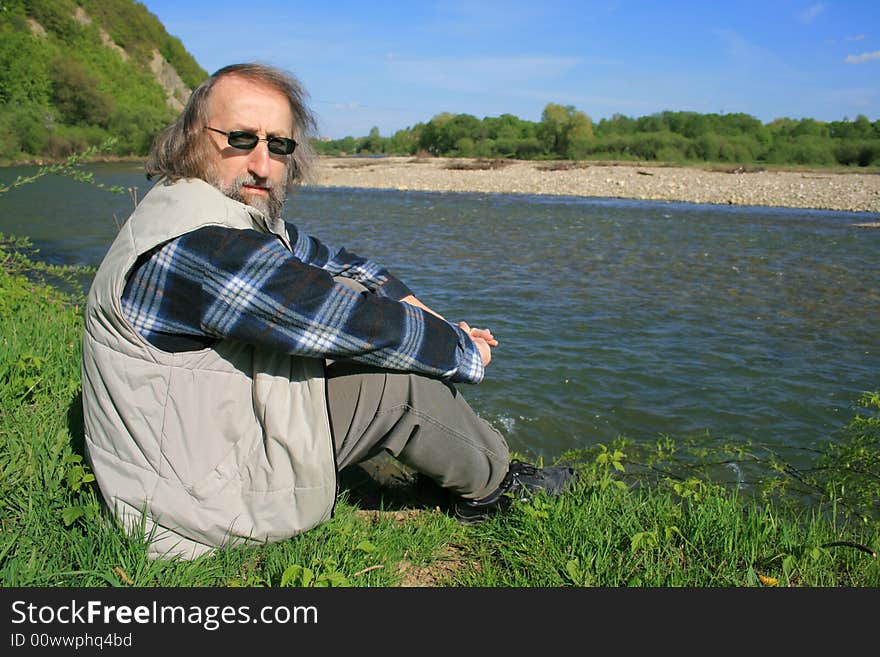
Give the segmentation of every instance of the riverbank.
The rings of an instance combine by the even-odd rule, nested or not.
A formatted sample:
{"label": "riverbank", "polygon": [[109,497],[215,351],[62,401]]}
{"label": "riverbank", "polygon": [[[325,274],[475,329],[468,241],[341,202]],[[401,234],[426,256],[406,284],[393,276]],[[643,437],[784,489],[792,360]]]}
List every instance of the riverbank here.
{"label": "riverbank", "polygon": [[[318,156],[311,186],[342,187],[424,191],[576,196],[712,204],[796,208],[880,214],[880,173],[877,169],[811,168],[769,168],[751,165],[702,165],[674,166],[651,162],[557,161],[402,156],[364,157],[340,157]],[[83,165],[95,162],[138,162],[144,159],[136,157],[99,156],[85,159]],[[4,162],[0,166],[42,166],[53,162],[36,160],[25,162]],[[880,222],[871,217],[860,226],[880,229]]]}
{"label": "riverbank", "polygon": [[[767,206],[872,213],[880,213],[880,174],[834,170],[797,170],[734,166],[669,166],[647,163],[496,160],[394,156],[377,158],[320,157],[314,182],[315,186],[431,191],[563,195],[731,205]],[[880,222],[866,222],[866,226],[879,227]]]}

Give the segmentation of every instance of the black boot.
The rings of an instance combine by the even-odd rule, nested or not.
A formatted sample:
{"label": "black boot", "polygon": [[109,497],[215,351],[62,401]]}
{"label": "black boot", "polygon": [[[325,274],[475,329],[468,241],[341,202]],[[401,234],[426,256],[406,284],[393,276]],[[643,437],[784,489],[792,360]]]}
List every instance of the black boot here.
{"label": "black boot", "polygon": [[574,468],[567,466],[554,466],[541,468],[516,460],[511,462],[508,472],[497,489],[485,497],[477,500],[459,499],[454,506],[454,513],[457,519],[466,524],[482,521],[494,513],[507,507],[512,499],[528,500],[531,495],[542,491],[549,495],[554,496],[563,493],[575,474]]}

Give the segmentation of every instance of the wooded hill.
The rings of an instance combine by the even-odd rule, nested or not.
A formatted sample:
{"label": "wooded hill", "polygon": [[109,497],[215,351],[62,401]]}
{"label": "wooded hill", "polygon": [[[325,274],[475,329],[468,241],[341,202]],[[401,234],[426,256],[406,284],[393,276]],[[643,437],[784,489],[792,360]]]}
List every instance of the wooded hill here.
{"label": "wooded hill", "polygon": [[[0,0],[0,162],[10,163],[38,158],[60,159],[115,137],[114,154],[144,156],[156,134],[176,117],[191,92],[208,74],[147,8],[134,0]],[[440,156],[537,159],[597,159],[823,166],[880,167],[880,120],[871,121],[865,116],[828,122],[807,119],[780,118],[766,124],[747,114],[705,114],[667,111],[637,119],[617,114],[597,123],[577,108],[548,102],[538,123],[507,114],[479,119],[469,114],[443,113],[384,138],[375,127],[368,136],[314,141],[319,154],[428,154]]]}
{"label": "wooded hill", "polygon": [[161,22],[140,3],[133,0],[1,0],[0,5],[0,160],[11,161],[40,157],[59,158],[100,144],[108,137],[116,137],[115,153],[145,155],[154,136],[178,114],[193,88],[209,75],[185,49],[179,39],[168,34]]}

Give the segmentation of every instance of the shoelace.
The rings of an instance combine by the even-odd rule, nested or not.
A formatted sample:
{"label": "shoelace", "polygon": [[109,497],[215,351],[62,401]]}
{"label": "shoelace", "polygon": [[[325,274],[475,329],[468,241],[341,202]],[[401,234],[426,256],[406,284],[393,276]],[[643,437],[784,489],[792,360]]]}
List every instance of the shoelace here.
{"label": "shoelace", "polygon": [[519,464],[517,468],[513,473],[513,477],[517,478],[522,475],[531,476],[537,475],[539,472],[539,468],[530,464],[521,462],[516,462]]}
{"label": "shoelace", "polygon": [[517,471],[513,474],[524,474],[531,475],[538,474],[539,467],[535,466],[530,463],[525,463],[522,461],[516,461],[517,465]]}
{"label": "shoelace", "polygon": [[521,476],[532,477],[541,475],[540,469],[530,464],[519,462],[516,470],[511,469],[511,473],[510,479],[506,487],[506,491],[520,498],[521,501],[527,501],[531,493],[530,487],[519,480]]}

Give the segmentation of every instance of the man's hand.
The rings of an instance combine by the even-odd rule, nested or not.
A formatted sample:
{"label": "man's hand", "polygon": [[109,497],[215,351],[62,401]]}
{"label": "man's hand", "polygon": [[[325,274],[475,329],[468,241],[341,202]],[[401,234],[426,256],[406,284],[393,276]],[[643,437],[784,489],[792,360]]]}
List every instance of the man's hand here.
{"label": "man's hand", "polygon": [[484,368],[488,366],[491,361],[491,347],[498,344],[488,329],[481,329],[471,328],[466,322],[462,321],[457,325],[469,335],[479,351]]}
{"label": "man's hand", "polygon": [[[456,324],[465,331],[469,335],[476,345],[481,355],[484,367],[488,365],[491,360],[491,347],[498,346],[498,342],[489,329],[472,328],[466,322],[462,321]],[[413,295],[409,295],[400,300],[400,301],[420,308],[436,316],[441,319],[445,319],[443,316],[429,308]]]}
{"label": "man's hand", "polygon": [[498,341],[494,337],[489,329],[472,328],[465,322],[463,321],[458,323],[458,326],[467,332],[473,338],[479,338],[487,342],[488,345],[492,347],[498,346]]}

